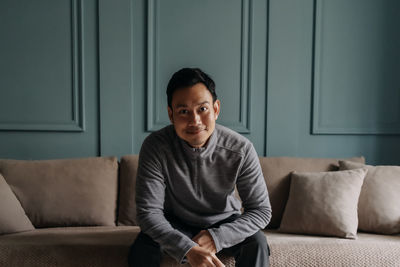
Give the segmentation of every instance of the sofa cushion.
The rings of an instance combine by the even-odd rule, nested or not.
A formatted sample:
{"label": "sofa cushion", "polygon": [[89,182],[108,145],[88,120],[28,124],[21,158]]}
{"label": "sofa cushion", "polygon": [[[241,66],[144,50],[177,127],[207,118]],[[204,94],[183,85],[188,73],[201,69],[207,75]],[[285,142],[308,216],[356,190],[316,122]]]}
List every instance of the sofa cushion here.
{"label": "sofa cushion", "polygon": [[[81,266],[102,267],[117,266],[124,267],[128,267],[128,254],[131,246],[141,229],[136,226],[99,226],[97,227],[76,227],[54,228],[38,229],[33,231],[8,235],[0,236],[0,266],[37,267],[52,266],[63,267]],[[178,267],[189,266],[189,264],[181,265],[168,255],[164,255],[162,262],[161,267]],[[234,267],[234,259],[225,255],[217,255],[224,263],[226,267]]]}
{"label": "sofa cushion", "polygon": [[[103,226],[99,227],[82,227],[39,229],[27,232],[0,236],[0,266],[36,267],[55,266],[60,267],[83,266],[99,267],[114,266],[128,267],[127,258],[130,247],[140,230],[138,226],[114,227]],[[308,266],[324,266],[328,267],[345,266],[374,266],[385,267],[400,266],[400,236],[389,236],[359,233],[357,240],[351,240],[328,237],[319,237],[279,233],[275,231],[269,230],[265,232],[271,252],[270,260],[271,266],[285,266],[289,267]],[[181,267],[190,265],[180,265],[170,257],[165,256],[160,267]],[[226,267],[235,267],[233,259],[218,255]]]}
{"label": "sofa cushion", "polygon": [[84,225],[115,225],[116,218],[118,165],[116,157],[103,158],[66,159],[54,160],[29,161],[21,160],[0,160],[0,171],[16,195],[29,218],[35,227],[73,226]]}
{"label": "sofa cushion", "polygon": [[20,203],[1,174],[0,175],[0,235],[18,232],[25,231],[33,230],[34,228],[32,224],[26,215]]}
{"label": "sofa cushion", "polygon": [[129,249],[139,231],[138,227],[97,226],[99,227],[74,227],[52,228],[38,229],[33,231],[15,234],[0,236],[0,266],[36,267],[53,266],[61,267],[82,266],[102,267],[115,266],[128,266],[127,261],[127,257]]}
{"label": "sofa cushion", "polygon": [[372,266],[387,267],[400,266],[400,235],[394,236],[390,236],[362,233],[358,233],[357,240],[332,237],[321,237],[302,235],[280,233],[275,230],[267,230],[266,234],[271,251],[270,266],[283,266],[287,267],[310,266],[314,266],[335,267],[339,266],[358,267]]}
{"label": "sofa cushion", "polygon": [[[278,228],[280,224],[289,193],[290,183],[290,174],[292,171],[307,172],[312,172],[335,171],[339,169],[338,163],[338,159],[318,158],[308,158],[286,157],[260,157],[260,162],[266,182],[268,188],[270,200],[272,208],[272,218],[267,228]],[[356,162],[364,163],[365,161],[364,157],[355,157],[347,159]]]}
{"label": "sofa cushion", "polygon": [[372,166],[346,161],[339,161],[340,169],[353,169],[362,167],[366,167],[368,170],[362,189],[359,200],[358,209],[359,229],[363,231],[386,234],[391,234],[400,233],[400,166]]}
{"label": "sofa cushion", "polygon": [[283,232],[335,236],[356,239],[358,222],[357,215],[357,207],[359,195],[367,169],[355,169],[353,170],[329,172],[311,172],[303,173],[293,172],[291,176],[291,181],[289,197],[279,230]]}
{"label": "sofa cushion", "polygon": [[135,189],[136,183],[136,179],[138,164],[138,155],[127,155],[120,158],[120,171],[119,192],[119,196],[118,225],[124,226],[133,225],[131,226],[137,225],[136,216],[136,203],[135,198],[136,194]]}

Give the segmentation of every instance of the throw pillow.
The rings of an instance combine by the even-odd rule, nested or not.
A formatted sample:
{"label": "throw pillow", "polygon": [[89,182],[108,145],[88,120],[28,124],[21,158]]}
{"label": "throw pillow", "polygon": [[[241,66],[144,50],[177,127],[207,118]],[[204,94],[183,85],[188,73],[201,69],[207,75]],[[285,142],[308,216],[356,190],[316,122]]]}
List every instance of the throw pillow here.
{"label": "throw pillow", "polygon": [[292,172],[289,197],[284,213],[281,225],[279,230],[283,232],[305,234],[312,234],[328,236],[334,236],[354,239],[356,238],[358,222],[357,215],[357,204],[363,181],[367,171],[366,169],[358,169],[354,170],[329,172]]}
{"label": "throw pillow", "polygon": [[[260,163],[268,190],[272,209],[272,217],[270,222],[266,228],[273,229],[279,228],[287,201],[289,195],[290,185],[290,175],[292,171],[305,172],[318,172],[335,171],[339,170],[338,158],[312,158],[290,157],[260,157]],[[356,162],[365,163],[365,157],[353,157],[355,158],[339,159],[341,160],[355,161]]]}
{"label": "throw pillow", "polygon": [[25,212],[20,203],[14,194],[2,175],[0,173],[0,235],[32,230],[34,229],[32,224],[26,215]]}
{"label": "throw pillow", "polygon": [[340,169],[345,170],[363,167],[368,169],[368,171],[360,195],[358,207],[359,229],[363,231],[384,234],[395,234],[400,233],[400,166],[374,166],[361,164],[348,161],[339,161]]}
{"label": "throw pillow", "polygon": [[0,171],[19,200],[28,217],[36,228],[75,226],[115,226],[117,205],[118,175],[118,163],[116,157],[93,157],[91,158],[43,160],[0,160]]}

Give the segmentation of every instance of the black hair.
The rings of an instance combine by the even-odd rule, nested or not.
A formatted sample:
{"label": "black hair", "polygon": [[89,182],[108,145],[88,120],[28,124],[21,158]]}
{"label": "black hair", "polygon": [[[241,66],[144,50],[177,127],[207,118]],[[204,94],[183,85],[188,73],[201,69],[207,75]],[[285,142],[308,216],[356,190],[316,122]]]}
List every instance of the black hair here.
{"label": "black hair", "polygon": [[166,92],[168,99],[168,106],[172,109],[172,98],[173,94],[176,90],[185,88],[190,87],[198,83],[203,83],[209,91],[213,98],[213,102],[217,101],[217,96],[215,90],[215,84],[213,80],[208,75],[198,68],[184,68],[174,73],[169,81]]}

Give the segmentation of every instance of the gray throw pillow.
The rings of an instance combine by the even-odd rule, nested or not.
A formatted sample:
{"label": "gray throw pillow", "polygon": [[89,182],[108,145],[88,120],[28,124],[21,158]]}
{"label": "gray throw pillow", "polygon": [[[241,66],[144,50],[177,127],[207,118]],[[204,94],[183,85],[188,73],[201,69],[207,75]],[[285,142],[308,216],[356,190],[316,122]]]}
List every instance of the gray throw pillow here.
{"label": "gray throw pillow", "polygon": [[328,236],[334,236],[354,239],[356,238],[358,222],[357,215],[357,206],[362,184],[366,173],[366,169],[355,169],[357,170],[326,172],[292,172],[289,197],[283,216],[279,231],[284,232],[302,234],[310,234]]}
{"label": "gray throw pillow", "polygon": [[32,230],[35,230],[32,224],[26,215],[24,210],[2,175],[0,173],[0,235]]}
{"label": "gray throw pillow", "polygon": [[339,161],[340,169],[345,170],[360,168],[360,167],[369,169],[368,170],[360,195],[358,207],[359,229],[363,231],[382,234],[395,234],[400,233],[400,166],[376,166],[366,165],[349,161]]}

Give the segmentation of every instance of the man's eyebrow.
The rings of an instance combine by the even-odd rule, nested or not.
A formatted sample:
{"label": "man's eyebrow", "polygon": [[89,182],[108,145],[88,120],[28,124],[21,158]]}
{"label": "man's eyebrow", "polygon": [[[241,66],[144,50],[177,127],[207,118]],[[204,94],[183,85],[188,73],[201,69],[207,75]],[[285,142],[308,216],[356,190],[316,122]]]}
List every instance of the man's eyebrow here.
{"label": "man's eyebrow", "polygon": [[[175,108],[188,107],[188,105],[184,104],[176,104]],[[208,102],[207,100],[196,104],[194,105],[198,106],[206,104],[209,104],[209,100]]]}
{"label": "man's eyebrow", "polygon": [[204,101],[200,103],[196,104],[198,105],[209,104],[209,101],[205,100],[207,101]]}
{"label": "man's eyebrow", "polygon": [[187,105],[185,104],[178,104],[174,107],[178,108],[183,107],[187,107]]}

